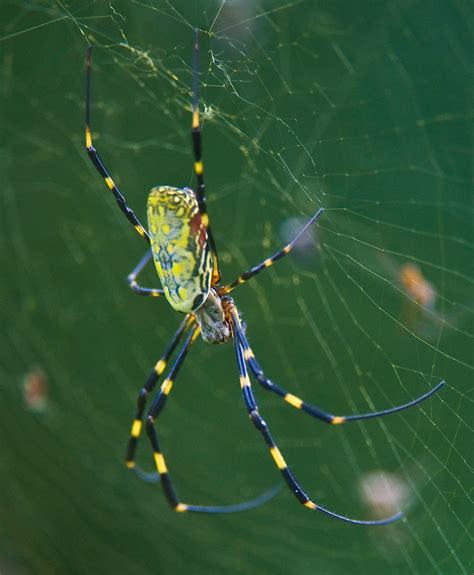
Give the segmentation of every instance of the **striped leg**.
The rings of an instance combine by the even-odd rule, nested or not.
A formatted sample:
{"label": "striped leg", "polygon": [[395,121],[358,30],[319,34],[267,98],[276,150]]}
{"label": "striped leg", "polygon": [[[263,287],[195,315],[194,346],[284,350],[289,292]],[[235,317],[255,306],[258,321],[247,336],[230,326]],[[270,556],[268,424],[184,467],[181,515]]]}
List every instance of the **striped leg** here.
{"label": "striped leg", "polygon": [[151,372],[145,384],[141,389],[137,399],[137,410],[131,428],[130,436],[127,447],[125,463],[127,467],[135,469],[140,477],[144,479],[151,479],[156,478],[155,474],[149,475],[136,468],[135,457],[136,450],[142,427],[143,415],[148,395],[155,387],[159,378],[163,373],[170,358],[181,340],[183,335],[193,323],[193,316],[187,315],[179,327],[163,355],[158,361]]}
{"label": "striped leg", "polygon": [[198,30],[196,27],[195,34],[193,72],[194,76],[193,85],[192,120],[192,136],[194,159],[194,168],[197,180],[197,191],[196,195],[203,225],[206,228],[213,260],[212,286],[218,285],[221,277],[217,251],[210,226],[209,217],[207,213],[204,178],[204,169],[202,159],[202,144],[199,109],[199,53]]}
{"label": "striped leg", "polygon": [[146,430],[153,450],[153,454],[157,472],[161,480],[164,493],[170,506],[177,512],[195,512],[215,514],[241,512],[261,506],[275,496],[280,489],[279,485],[274,487],[255,498],[241,503],[223,506],[202,506],[185,504],[180,501],[177,495],[166,464],[163,453],[160,447],[155,422],[158,416],[165,405],[175,379],[189,349],[199,334],[200,329],[197,325],[188,336],[178,355],[176,360],[160,389],[148,413],[146,424]]}
{"label": "striped leg", "polygon": [[293,407],[297,408],[326,423],[335,425],[345,423],[349,421],[354,421],[379,417],[395,413],[407,409],[416,405],[427,399],[437,392],[445,383],[444,379],[440,382],[432,389],[414,400],[407,403],[384,410],[361,414],[355,414],[343,416],[339,415],[334,415],[324,411],[317,407],[307,403],[265,377],[264,373],[256,359],[243,330],[236,327],[237,336],[242,347],[245,359],[248,363],[252,372],[260,384],[266,389],[276,394],[282,398]]}
{"label": "striped leg", "polygon": [[241,325],[235,306],[231,311],[232,323],[232,327],[234,335],[234,342],[240,377],[240,383],[245,404],[250,418],[257,430],[261,433],[273,459],[290,490],[299,502],[309,509],[319,511],[332,517],[349,523],[365,525],[385,525],[393,522],[399,519],[404,515],[401,512],[391,517],[376,521],[366,521],[354,519],[335,513],[313,502],[306,493],[288,466],[282,454],[273,439],[269,429],[266,423],[260,415],[253,393],[250,381],[248,376],[244,354],[244,349],[240,340],[235,333],[241,331]]}
{"label": "striped leg", "polygon": [[86,84],[85,107],[85,141],[87,152],[92,162],[103,178],[107,186],[113,194],[120,209],[135,229],[139,235],[145,239],[150,244],[150,240],[148,234],[135,215],[131,208],[129,208],[124,197],[120,192],[109,174],[101,158],[93,145],[92,140],[90,117],[91,74],[92,54],[92,46],[88,47],[86,61]]}
{"label": "striped leg", "polygon": [[132,291],[138,295],[146,296],[159,297],[163,295],[164,293],[162,289],[144,287],[137,283],[136,279],[152,257],[152,252],[150,248],[132,271],[127,277],[127,281]]}
{"label": "striped leg", "polygon": [[264,269],[273,265],[275,261],[279,260],[290,252],[300,237],[306,232],[309,227],[319,219],[324,212],[324,208],[320,208],[305,225],[301,228],[292,241],[273,255],[240,275],[237,279],[223,288],[223,293],[228,293],[238,286],[244,283]]}

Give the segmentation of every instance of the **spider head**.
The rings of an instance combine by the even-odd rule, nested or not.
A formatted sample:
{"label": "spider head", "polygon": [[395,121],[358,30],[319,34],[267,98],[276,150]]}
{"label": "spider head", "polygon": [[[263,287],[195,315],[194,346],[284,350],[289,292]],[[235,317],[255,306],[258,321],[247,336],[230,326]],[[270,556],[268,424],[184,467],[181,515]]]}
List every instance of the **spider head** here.
{"label": "spider head", "polygon": [[208,343],[215,343],[213,344],[223,343],[231,337],[231,332],[224,308],[222,300],[212,287],[209,292],[208,296],[204,302],[194,313],[196,320],[200,327],[202,338]]}

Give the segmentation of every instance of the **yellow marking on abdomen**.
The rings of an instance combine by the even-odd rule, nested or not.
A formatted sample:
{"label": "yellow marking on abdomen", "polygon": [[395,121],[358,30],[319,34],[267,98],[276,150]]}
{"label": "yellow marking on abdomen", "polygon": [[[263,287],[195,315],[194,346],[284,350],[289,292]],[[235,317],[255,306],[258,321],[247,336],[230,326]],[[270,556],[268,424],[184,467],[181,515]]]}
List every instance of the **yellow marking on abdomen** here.
{"label": "yellow marking on abdomen", "polygon": [[142,426],[142,421],[137,419],[133,421],[131,429],[131,436],[136,438],[137,437],[140,435]]}
{"label": "yellow marking on abdomen", "polygon": [[270,258],[266,259],[263,263],[263,266],[266,267],[270,267],[273,263],[272,259]]}
{"label": "yellow marking on abdomen", "polygon": [[310,509],[316,510],[317,509],[317,505],[311,501],[308,500],[308,501],[304,503],[304,506]]}
{"label": "yellow marking on abdomen", "polygon": [[[174,277],[179,277],[183,275],[186,269],[186,263],[182,262],[174,262],[172,266],[171,273]],[[174,246],[170,246],[171,248],[172,249],[168,252],[172,254],[174,251]]]}
{"label": "yellow marking on abdomen", "polygon": [[210,289],[212,273],[212,255],[208,247],[208,238],[205,227],[207,221],[205,217],[200,215],[198,203],[194,192],[187,188],[182,189],[167,187],[152,188],[149,195],[147,212],[148,220],[148,227],[155,266],[163,288],[165,297],[175,310],[186,313],[192,312],[207,298]]}
{"label": "yellow marking on abdomen", "polygon": [[125,463],[127,468],[134,468],[136,464],[135,463],[134,461],[126,461]]}
{"label": "yellow marking on abdomen", "polygon": [[156,364],[154,368],[155,373],[159,376],[160,375],[161,375],[166,367],[166,361],[162,359],[160,359]]}
{"label": "yellow marking on abdomen", "polygon": [[195,171],[197,175],[202,175],[203,171],[203,163],[200,161],[196,162],[195,163]]}
{"label": "yellow marking on abdomen", "polygon": [[340,416],[336,416],[331,420],[331,424],[336,425],[345,423],[346,419],[345,417]]}
{"label": "yellow marking on abdomen", "polygon": [[180,512],[184,512],[188,510],[188,506],[187,505],[182,503],[178,503],[175,508],[175,511]]}
{"label": "yellow marking on abdomen", "polygon": [[302,406],[303,402],[301,399],[294,395],[290,393],[289,393],[284,396],[284,400],[299,410]]}
{"label": "yellow marking on abdomen", "polygon": [[154,454],[154,458],[157,469],[160,474],[165,474],[168,472],[166,464],[163,456],[161,453],[155,452]]}
{"label": "yellow marking on abdomen", "polygon": [[270,448],[270,452],[275,462],[280,470],[286,469],[287,466],[285,461],[279,449],[275,446]]}
{"label": "yellow marking on abdomen", "polygon": [[109,177],[105,177],[105,182],[106,184],[109,188],[111,191],[115,186],[113,180]]}
{"label": "yellow marking on abdomen", "polygon": [[[189,296],[189,290],[185,287],[182,286],[178,288],[178,293],[180,297],[182,300],[186,300]],[[173,270],[175,267],[176,266],[173,266]]]}

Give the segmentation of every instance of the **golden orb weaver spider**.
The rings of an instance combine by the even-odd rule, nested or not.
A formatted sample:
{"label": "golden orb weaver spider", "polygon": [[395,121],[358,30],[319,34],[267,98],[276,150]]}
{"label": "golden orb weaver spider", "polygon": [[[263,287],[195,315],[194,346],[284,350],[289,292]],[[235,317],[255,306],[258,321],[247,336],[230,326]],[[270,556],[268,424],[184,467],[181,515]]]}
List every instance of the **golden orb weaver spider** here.
{"label": "golden orb weaver spider", "polygon": [[[299,502],[308,508],[349,523],[367,525],[387,525],[403,516],[402,512],[382,520],[357,520],[335,513],[315,503],[307,494],[288,466],[257,406],[247,369],[247,365],[255,379],[266,390],[276,394],[290,405],[326,423],[335,425],[392,414],[416,405],[436,393],[444,384],[444,380],[423,395],[405,404],[371,413],[336,416],[308,403],[284,389],[266,377],[249,344],[236,306],[229,293],[289,253],[306,230],[322,216],[324,209],[320,208],[299,231],[291,242],[271,256],[242,274],[231,283],[222,285],[218,256],[207,213],[201,145],[201,132],[199,110],[199,56],[198,33],[196,28],[195,33],[193,65],[192,138],[197,189],[162,186],[154,187],[147,198],[148,232],[141,224],[110,176],[92,141],[90,110],[92,47],[88,48],[86,61],[85,142],[88,155],[115,198],[120,209],[141,237],[149,244],[150,248],[128,277],[129,286],[136,294],[154,297],[164,296],[175,310],[184,313],[185,317],[163,355],[155,365],[138,396],[136,414],[132,424],[126,455],[126,465],[136,470],[142,478],[150,479],[150,475],[137,469],[135,463],[135,452],[142,428],[147,397],[154,390],[170,359],[180,343],[184,339],[171,368],[154,398],[146,418],[145,427],[152,448],[157,477],[161,482],[167,502],[176,512],[229,513],[251,509],[264,503],[276,494],[277,489],[272,489],[252,500],[238,504],[223,506],[205,506],[186,504],[177,497],[159,442],[155,422],[164,407],[180,368],[190,348],[200,334],[207,343],[221,343],[233,339],[243,398],[250,419],[263,438],[275,463],[288,487]],[[163,289],[143,287],[137,283],[137,277],[152,257]]]}

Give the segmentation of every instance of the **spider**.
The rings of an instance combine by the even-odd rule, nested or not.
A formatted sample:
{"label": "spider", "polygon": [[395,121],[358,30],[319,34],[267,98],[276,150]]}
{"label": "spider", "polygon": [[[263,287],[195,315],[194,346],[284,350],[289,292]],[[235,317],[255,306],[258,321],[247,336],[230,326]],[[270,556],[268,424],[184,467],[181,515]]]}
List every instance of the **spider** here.
{"label": "spider", "polygon": [[[115,184],[93,144],[90,119],[92,47],[88,47],[86,61],[85,123],[85,144],[90,159],[103,178],[122,212],[149,247],[144,256],[128,276],[128,284],[135,293],[142,296],[165,297],[173,309],[184,314],[184,318],[163,355],[155,365],[138,396],[136,413],[132,425],[126,453],[126,465],[136,470],[144,478],[151,476],[136,468],[135,453],[142,429],[147,398],[155,388],[174,352],[178,350],[174,362],[153,399],[144,423],[153,453],[156,471],[153,475],[160,480],[167,502],[176,512],[231,513],[259,506],[274,496],[277,490],[272,489],[252,500],[233,505],[219,506],[205,506],[182,503],[176,492],[159,441],[155,424],[166,403],[189,349],[200,335],[205,342],[217,344],[232,340],[235,351],[243,400],[251,422],[262,436],[272,458],[288,487],[297,500],[309,510],[316,510],[329,516],[352,524],[373,525],[386,525],[402,517],[403,513],[379,520],[357,520],[334,512],[314,502],[303,488],[286,462],[257,406],[248,371],[264,389],[279,396],[291,406],[327,424],[340,425],[348,422],[385,416],[414,406],[430,397],[444,385],[444,380],[425,394],[405,404],[380,411],[343,416],[334,415],[308,403],[267,378],[250,347],[236,304],[229,294],[238,286],[243,284],[288,254],[307,229],[318,221],[325,212],[321,206],[298,232],[292,241],[274,254],[243,273],[229,284],[222,283],[218,255],[210,224],[206,203],[199,108],[199,54],[198,31],[195,30],[193,55],[192,141],[194,157],[194,170],[197,182],[196,189],[158,186],[151,189],[147,203],[148,231],[143,227]],[[137,277],[152,258],[163,289],[144,287],[137,282]]]}

